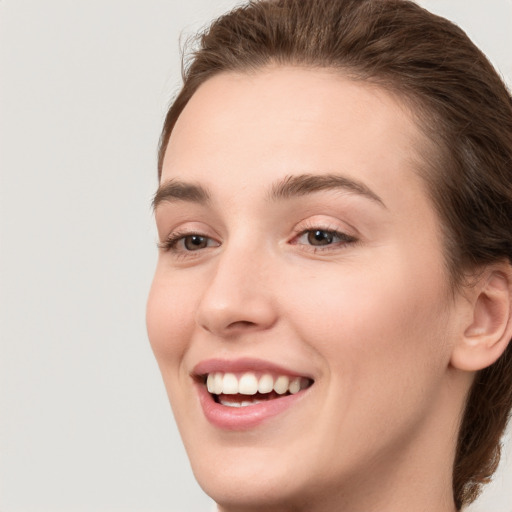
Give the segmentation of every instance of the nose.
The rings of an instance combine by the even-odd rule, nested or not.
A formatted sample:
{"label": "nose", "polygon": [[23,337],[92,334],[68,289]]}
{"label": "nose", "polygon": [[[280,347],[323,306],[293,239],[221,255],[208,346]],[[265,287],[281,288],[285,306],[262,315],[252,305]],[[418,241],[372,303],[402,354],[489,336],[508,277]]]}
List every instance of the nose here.
{"label": "nose", "polygon": [[270,328],[277,321],[277,312],[272,291],[273,287],[270,270],[271,266],[264,254],[242,249],[233,248],[225,250],[219,255],[211,269],[210,278],[199,303],[196,313],[196,322],[200,327],[213,334],[220,337],[230,337],[249,332],[261,331]]}

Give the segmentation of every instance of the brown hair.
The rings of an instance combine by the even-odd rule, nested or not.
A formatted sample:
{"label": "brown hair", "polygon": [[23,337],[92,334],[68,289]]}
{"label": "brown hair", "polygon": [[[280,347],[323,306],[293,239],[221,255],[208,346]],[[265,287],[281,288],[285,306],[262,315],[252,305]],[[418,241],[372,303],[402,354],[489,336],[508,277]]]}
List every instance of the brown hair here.
{"label": "brown hair", "polygon": [[[184,69],[184,85],[172,104],[165,120],[159,148],[159,175],[170,134],[180,114],[198,87],[209,78],[221,72],[232,71],[246,72],[273,64],[287,64],[339,69],[355,79],[373,81],[397,95],[412,108],[422,129],[436,148],[435,154],[424,158],[427,170],[422,173],[441,219],[445,235],[446,261],[455,286],[460,284],[469,271],[491,262],[512,260],[512,98],[498,75],[489,62],[460,28],[406,0],[263,0],[248,3],[219,18],[201,35],[198,48]],[[460,429],[453,473],[454,500],[458,509],[474,500],[478,495],[482,484],[488,481],[498,465],[500,454],[500,440],[512,409],[512,343],[496,363],[478,373],[469,393]]]}

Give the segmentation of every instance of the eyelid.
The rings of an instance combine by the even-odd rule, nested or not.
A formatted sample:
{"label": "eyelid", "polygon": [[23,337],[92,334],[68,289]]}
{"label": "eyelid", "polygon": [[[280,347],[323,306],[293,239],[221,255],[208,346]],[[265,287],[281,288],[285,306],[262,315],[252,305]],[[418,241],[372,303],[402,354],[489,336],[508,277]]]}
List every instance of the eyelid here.
{"label": "eyelid", "polygon": [[176,247],[180,242],[190,236],[199,236],[214,242],[216,246],[220,246],[219,235],[202,223],[192,222],[181,226],[170,229],[167,235],[157,243],[157,247],[164,252],[172,252],[175,256],[189,257],[198,256],[195,252],[199,253],[206,249],[210,249],[212,246],[209,242],[207,247],[195,250],[187,250],[183,248]]}
{"label": "eyelid", "polygon": [[[353,245],[359,242],[358,239],[341,231],[337,231],[317,228],[305,230],[297,235],[292,241],[292,245],[300,246],[302,250],[306,250],[316,252],[339,250],[348,246]],[[320,244],[316,245],[309,243],[301,243],[299,239],[314,231],[319,231],[330,234],[334,238],[338,238],[338,240],[332,242],[324,245]]]}
{"label": "eyelid", "polygon": [[339,233],[357,239],[361,236],[357,229],[345,222],[337,221],[331,218],[323,218],[319,215],[314,217],[305,219],[297,223],[293,229],[294,237],[307,231],[315,230],[319,230]]}
{"label": "eyelid", "polygon": [[[181,232],[177,231],[172,233],[163,241],[157,244],[159,248],[166,250],[170,250],[174,248],[180,242],[188,237],[195,236],[201,237],[206,239],[210,241],[214,241],[219,247],[221,243],[217,241],[212,237],[207,235],[196,231],[192,232]],[[183,251],[186,252],[196,252],[194,251]]]}
{"label": "eyelid", "polygon": [[[341,227],[340,223],[334,223],[332,219],[320,219],[310,218],[299,223],[294,227],[292,236],[288,243],[292,245],[300,246],[301,250],[318,253],[319,252],[325,252],[335,250],[341,250],[345,248],[349,245],[354,245],[360,242],[360,236],[354,228],[348,227]],[[312,231],[321,231],[332,234],[340,239],[339,241],[325,245],[316,245],[297,242],[301,237]]]}
{"label": "eyelid", "polygon": [[[322,232],[333,235],[338,238],[343,242],[349,243],[355,241],[356,238],[342,231],[334,230],[329,230],[321,228],[314,228],[305,230],[297,235],[296,239],[301,238],[307,234],[313,232]],[[330,244],[333,245],[335,244]]]}

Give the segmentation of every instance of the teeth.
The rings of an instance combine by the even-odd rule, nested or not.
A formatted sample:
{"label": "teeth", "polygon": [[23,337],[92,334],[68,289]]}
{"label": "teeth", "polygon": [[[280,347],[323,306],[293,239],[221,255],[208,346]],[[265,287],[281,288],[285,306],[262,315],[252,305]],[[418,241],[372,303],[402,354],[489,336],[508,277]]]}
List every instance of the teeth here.
{"label": "teeth", "polygon": [[[252,372],[247,372],[237,377],[234,373],[227,373],[217,372],[208,374],[206,383],[208,391],[212,394],[219,395],[232,395],[239,394],[251,396],[257,393],[267,394],[273,391],[280,395],[287,393],[294,394],[308,387],[308,379],[300,377],[291,378],[288,376],[282,375],[275,378],[270,374],[264,374],[258,379],[256,375]],[[240,402],[235,405],[231,401],[228,405],[238,407]],[[247,402],[247,405],[253,405],[256,401]]]}
{"label": "teeth", "polygon": [[286,376],[279,376],[276,380],[274,384],[274,390],[276,393],[281,395],[287,392],[289,384],[289,378]]}
{"label": "teeth", "polygon": [[216,391],[214,382],[214,378],[215,374],[209,374],[207,380],[207,389],[209,393],[216,394]]}
{"label": "teeth", "polygon": [[273,390],[274,380],[271,374],[264,374],[260,379],[258,385],[258,392],[261,393],[269,393]]}
{"label": "teeth", "polygon": [[220,403],[225,406],[238,408],[242,406],[242,403],[238,402],[221,401]]}
{"label": "teeth", "polygon": [[255,395],[258,391],[258,381],[256,377],[252,372],[243,374],[238,383],[238,393],[246,395]]}
{"label": "teeth", "polygon": [[214,384],[214,389],[213,393],[216,394],[221,394],[223,389],[223,377],[222,373],[216,373],[213,380]]}
{"label": "teeth", "polygon": [[224,398],[220,398],[219,401],[222,405],[230,407],[236,407],[234,408],[245,407],[254,405],[264,402],[261,400],[252,400],[242,401],[240,402],[227,400]]}
{"label": "teeth", "polygon": [[238,394],[239,390],[238,381],[237,377],[231,373],[226,373],[223,378],[222,385],[222,393],[227,394]]}
{"label": "teeth", "polygon": [[288,388],[291,394],[296,394],[301,388],[301,380],[299,376],[291,381]]}

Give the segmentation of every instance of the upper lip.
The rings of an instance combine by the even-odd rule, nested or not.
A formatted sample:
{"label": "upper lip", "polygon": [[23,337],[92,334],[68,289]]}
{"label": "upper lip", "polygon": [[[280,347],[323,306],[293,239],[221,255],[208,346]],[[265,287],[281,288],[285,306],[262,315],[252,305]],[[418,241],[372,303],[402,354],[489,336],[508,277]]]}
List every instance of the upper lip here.
{"label": "upper lip", "polygon": [[216,372],[224,372],[239,373],[252,371],[259,372],[265,372],[278,375],[286,375],[292,377],[306,377],[313,380],[312,376],[305,373],[284,367],[280,365],[263,359],[247,358],[241,358],[232,360],[226,359],[215,358],[202,361],[193,368],[192,374],[197,377],[204,376]]}

